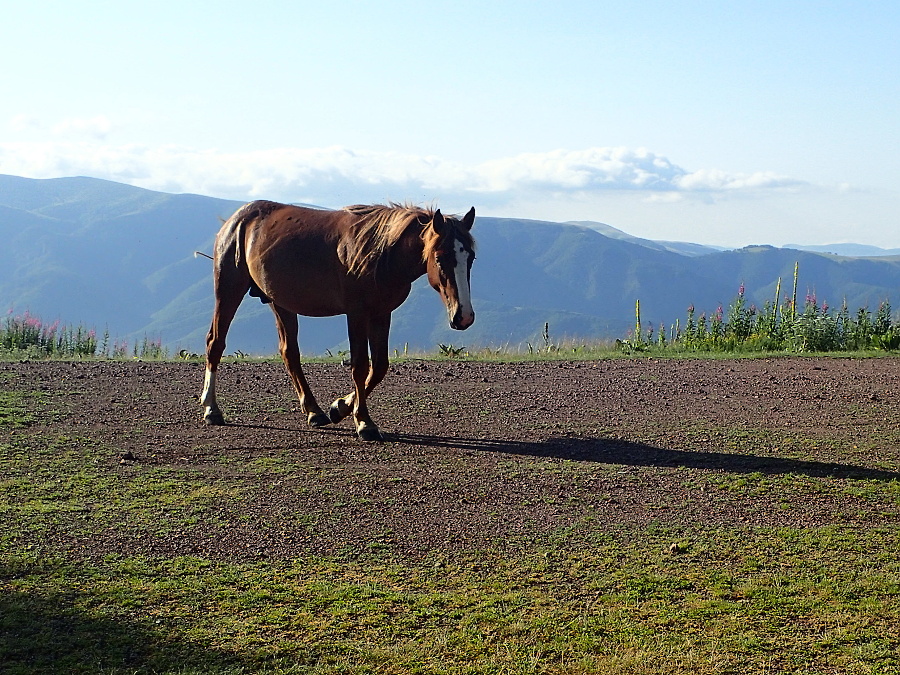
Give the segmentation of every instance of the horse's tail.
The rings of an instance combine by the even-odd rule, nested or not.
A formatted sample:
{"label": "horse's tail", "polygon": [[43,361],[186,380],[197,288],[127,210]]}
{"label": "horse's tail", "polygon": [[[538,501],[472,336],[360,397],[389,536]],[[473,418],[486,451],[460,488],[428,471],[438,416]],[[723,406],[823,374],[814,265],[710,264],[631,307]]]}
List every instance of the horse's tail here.
{"label": "horse's tail", "polygon": [[237,222],[235,234],[235,266],[240,269],[241,263],[245,258],[244,248],[245,244],[245,238],[247,219],[243,218]]}
{"label": "horse's tail", "polygon": [[255,217],[256,211],[252,208],[253,202],[243,206],[224,223],[222,230],[223,240],[217,253],[220,260],[230,253],[233,246],[234,266],[240,270],[242,262],[246,260],[245,251],[245,235],[248,222]]}
{"label": "horse's tail", "polygon": [[222,225],[216,246],[216,258],[220,261],[229,253],[233,245],[234,264],[238,269],[246,263],[245,239],[247,227],[254,221],[264,217],[283,205],[273,202],[261,200],[246,204],[240,208]]}
{"label": "horse's tail", "polygon": [[[262,201],[254,201],[243,206],[230,217],[222,226],[217,238],[215,255],[217,276],[235,274],[240,278],[246,278],[249,282],[251,296],[260,298],[263,303],[272,302],[264,294],[250,275],[247,263],[246,244],[246,236],[247,228],[283,205],[274,202]],[[226,260],[233,256],[233,272],[228,272]]]}

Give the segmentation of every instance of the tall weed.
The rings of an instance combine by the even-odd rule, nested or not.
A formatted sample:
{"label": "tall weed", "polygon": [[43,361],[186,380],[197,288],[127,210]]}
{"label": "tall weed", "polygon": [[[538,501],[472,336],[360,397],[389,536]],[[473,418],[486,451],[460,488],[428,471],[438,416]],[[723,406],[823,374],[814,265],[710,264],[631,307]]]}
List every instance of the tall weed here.
{"label": "tall weed", "polygon": [[[760,309],[747,302],[744,284],[740,286],[736,297],[726,313],[720,305],[708,318],[705,312],[697,315],[694,305],[688,306],[686,321],[682,329],[680,320],[675,322],[669,339],[657,341],[655,348],[671,351],[748,352],[786,351],[799,353],[816,352],[900,349],[900,326],[894,326],[891,304],[886,300],[881,303],[873,316],[868,307],[860,307],[852,317],[845,300],[836,313],[813,293],[807,295],[802,309],[797,306],[797,290],[799,266],[795,265],[791,297],[780,298],[781,278],[777,281],[775,297]],[[624,351],[643,351],[653,346],[652,340],[643,340],[638,332],[633,340],[617,342]]]}
{"label": "tall weed", "polygon": [[90,358],[94,357],[109,358],[119,358],[164,359],[168,357],[168,351],[162,344],[161,339],[150,339],[146,337],[130,349],[127,341],[110,340],[109,332],[105,331],[99,342],[96,330],[82,325],[72,326],[61,324],[59,320],[49,324],[45,323],[39,318],[27,312],[21,315],[15,315],[10,309],[0,330],[0,351],[19,353],[38,358]]}

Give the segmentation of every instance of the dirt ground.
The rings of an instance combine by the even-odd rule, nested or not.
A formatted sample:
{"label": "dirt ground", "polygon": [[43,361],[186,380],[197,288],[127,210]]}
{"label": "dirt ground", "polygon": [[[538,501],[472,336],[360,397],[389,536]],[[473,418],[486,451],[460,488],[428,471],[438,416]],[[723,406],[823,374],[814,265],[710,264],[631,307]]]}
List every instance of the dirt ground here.
{"label": "dirt ground", "polygon": [[[68,550],[241,558],[281,558],[383,548],[409,556],[442,556],[458,549],[517,549],[579,533],[619,533],[655,525],[679,532],[689,528],[898,524],[900,508],[866,497],[865,485],[900,480],[900,363],[899,359],[775,358],[732,360],[619,359],[578,362],[481,363],[462,361],[407,361],[396,363],[370,400],[370,410],[386,436],[385,444],[359,442],[349,422],[323,429],[308,429],[280,363],[223,362],[217,391],[228,425],[210,428],[201,421],[197,398],[204,376],[202,363],[109,362],[103,361],[0,363],[0,388],[39,392],[43,418],[25,430],[0,432],[71,438],[88,448],[105,472],[127,480],[158,475],[217,487],[217,496],[187,520],[177,505],[167,517],[186,525],[151,534],[124,521],[87,537],[60,529],[56,544]],[[349,390],[349,370],[338,364],[308,364],[305,371],[323,407]]]}

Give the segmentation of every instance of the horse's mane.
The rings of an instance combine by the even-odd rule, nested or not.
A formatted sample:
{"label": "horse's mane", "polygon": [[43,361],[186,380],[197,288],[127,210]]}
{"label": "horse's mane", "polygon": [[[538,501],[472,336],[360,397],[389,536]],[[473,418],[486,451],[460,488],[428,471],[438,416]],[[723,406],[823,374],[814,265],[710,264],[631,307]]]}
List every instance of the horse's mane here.
{"label": "horse's mane", "polygon": [[412,224],[424,225],[429,222],[434,214],[434,210],[415,206],[390,203],[386,205],[356,205],[344,207],[342,210],[356,216],[351,232],[343,238],[339,246],[339,256],[351,274],[358,276],[363,276],[374,271],[384,256],[401,238]]}

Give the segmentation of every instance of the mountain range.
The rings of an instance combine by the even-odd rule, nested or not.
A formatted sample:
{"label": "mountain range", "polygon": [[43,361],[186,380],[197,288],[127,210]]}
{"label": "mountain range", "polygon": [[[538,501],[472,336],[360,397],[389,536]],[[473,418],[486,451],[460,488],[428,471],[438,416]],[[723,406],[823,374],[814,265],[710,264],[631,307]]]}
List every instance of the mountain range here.
{"label": "mountain range", "polygon": [[[644,323],[669,325],[693,304],[699,313],[730,305],[743,283],[749,301],[760,306],[773,299],[779,277],[786,291],[792,282],[795,262],[800,264],[800,298],[810,292],[835,307],[845,300],[852,310],[895,298],[900,285],[900,251],[850,245],[779,248],[763,245],[727,250],[697,244],[643,240],[599,222],[564,223],[478,216],[474,231],[479,249],[471,277],[477,321],[465,334],[449,330],[441,300],[421,279],[404,305],[394,313],[391,348],[433,351],[439,343],[471,346],[517,346],[538,341],[546,323],[552,338],[607,339],[625,336],[634,324],[635,300],[640,300]],[[43,320],[85,325],[124,340],[161,339],[170,350],[202,351],[212,309],[211,263],[193,252],[210,252],[219,225],[243,203],[189,194],[168,194],[97,179],[80,177],[39,180],[0,175],[0,310],[15,315],[27,311]],[[270,310],[253,298],[244,300],[228,338],[228,351],[270,354],[277,349],[277,340]],[[301,319],[301,350],[309,355],[342,350],[346,345],[345,320],[338,318]]]}

